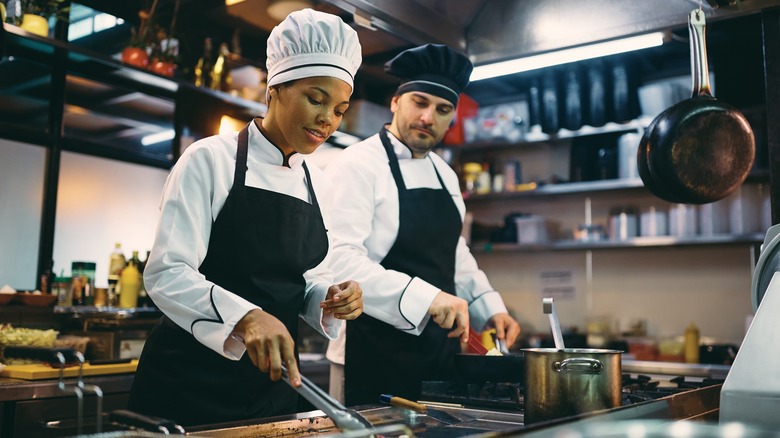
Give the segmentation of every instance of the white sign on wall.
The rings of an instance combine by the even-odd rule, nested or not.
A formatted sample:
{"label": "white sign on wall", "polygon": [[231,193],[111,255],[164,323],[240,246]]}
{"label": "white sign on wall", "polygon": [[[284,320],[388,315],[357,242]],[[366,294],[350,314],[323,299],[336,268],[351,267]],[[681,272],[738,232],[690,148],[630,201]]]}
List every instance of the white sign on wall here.
{"label": "white sign on wall", "polygon": [[539,284],[539,292],[542,297],[549,297],[555,300],[573,300],[577,294],[577,290],[574,279],[574,275],[572,270],[555,270],[551,271],[541,271],[538,278]]}

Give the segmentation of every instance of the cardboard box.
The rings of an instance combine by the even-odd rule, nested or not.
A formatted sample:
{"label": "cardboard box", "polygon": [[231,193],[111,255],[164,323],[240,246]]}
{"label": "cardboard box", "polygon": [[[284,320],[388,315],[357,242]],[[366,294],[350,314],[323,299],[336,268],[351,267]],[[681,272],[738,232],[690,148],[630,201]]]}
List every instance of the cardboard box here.
{"label": "cardboard box", "polygon": [[381,105],[365,100],[353,100],[345,114],[341,125],[339,129],[362,138],[367,138],[379,132],[383,125],[391,122],[393,115],[388,106]]}

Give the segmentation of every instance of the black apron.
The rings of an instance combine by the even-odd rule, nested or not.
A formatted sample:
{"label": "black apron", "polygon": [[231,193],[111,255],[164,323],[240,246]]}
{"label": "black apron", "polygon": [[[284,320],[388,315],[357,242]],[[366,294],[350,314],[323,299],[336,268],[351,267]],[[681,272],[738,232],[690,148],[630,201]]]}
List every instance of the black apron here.
{"label": "black apron", "polygon": [[[345,400],[347,405],[378,404],[380,394],[391,394],[415,400],[419,399],[421,381],[450,380],[454,375],[454,357],[460,350],[459,339],[447,338],[448,330],[443,329],[431,320],[419,336],[412,335],[365,314],[347,323],[345,362]],[[381,264],[384,268],[399,271],[414,277],[419,277],[446,292],[454,294],[455,257],[458,240],[462,229],[460,214],[435,167],[436,174],[442,189],[422,188],[407,190],[399,167],[398,159],[388,138],[387,130],[383,128],[380,135],[399,194],[399,228],[396,240]]]}
{"label": "black apron", "polygon": [[[297,342],[298,314],[303,305],[305,285],[303,273],[319,264],[326,256],[328,249],[327,235],[307,167],[303,164],[311,203],[280,193],[246,186],[248,126],[239,133],[234,182],[225,204],[213,225],[207,255],[199,269],[207,279],[252,302],[279,319]],[[257,370],[246,353],[239,361],[229,360],[200,343],[189,333],[167,318],[163,317],[146,341],[135,377],[129,402],[129,410],[173,420],[183,425],[207,424],[296,413],[297,394],[283,381],[272,382],[267,374]]]}

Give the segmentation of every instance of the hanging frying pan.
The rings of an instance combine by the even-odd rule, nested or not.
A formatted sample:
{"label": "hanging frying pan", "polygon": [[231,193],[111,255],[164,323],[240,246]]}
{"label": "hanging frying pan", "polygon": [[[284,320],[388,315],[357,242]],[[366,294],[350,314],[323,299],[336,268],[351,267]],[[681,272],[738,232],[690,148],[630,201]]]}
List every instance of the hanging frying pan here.
{"label": "hanging frying pan", "polygon": [[745,117],[735,108],[714,98],[710,91],[705,40],[705,18],[702,10],[696,9],[688,17],[691,46],[691,60],[693,83],[693,96],[676,104],[659,114],[647,128],[640,144],[637,156],[639,173],[646,187],[659,198],[672,202],[699,204],[714,202],[727,196],[743,183],[752,167],[755,156],[755,141],[753,132]]}

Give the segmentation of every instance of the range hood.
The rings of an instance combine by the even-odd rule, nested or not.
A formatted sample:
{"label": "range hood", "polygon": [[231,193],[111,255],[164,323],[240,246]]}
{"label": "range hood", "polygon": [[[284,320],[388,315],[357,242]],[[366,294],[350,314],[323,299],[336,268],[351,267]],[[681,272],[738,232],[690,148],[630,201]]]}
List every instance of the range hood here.
{"label": "range hood", "polygon": [[484,64],[612,39],[686,26],[688,13],[701,5],[709,22],[756,12],[764,8],[780,5],[779,0],[655,0],[651,1],[629,0],[589,0],[576,2],[569,0],[472,0],[466,1],[438,0],[326,0],[331,4],[354,15],[355,20],[407,40],[410,44],[437,43],[447,44],[468,55],[476,65]]}

